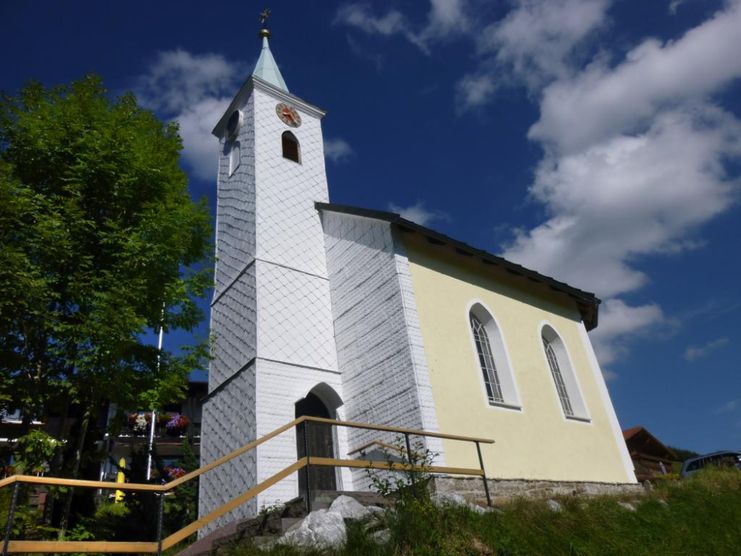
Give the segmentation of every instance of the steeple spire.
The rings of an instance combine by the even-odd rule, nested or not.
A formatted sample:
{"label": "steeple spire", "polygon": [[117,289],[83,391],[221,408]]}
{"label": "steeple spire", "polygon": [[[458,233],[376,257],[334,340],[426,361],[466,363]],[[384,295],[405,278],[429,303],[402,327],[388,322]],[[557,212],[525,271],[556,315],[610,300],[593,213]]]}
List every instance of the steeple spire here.
{"label": "steeple spire", "polygon": [[288,92],[287,86],[283,78],[272,54],[270,50],[268,38],[272,35],[270,31],[267,27],[267,20],[270,15],[270,9],[264,9],[260,15],[261,29],[258,34],[262,39],[262,50],[252,74],[286,92]]}

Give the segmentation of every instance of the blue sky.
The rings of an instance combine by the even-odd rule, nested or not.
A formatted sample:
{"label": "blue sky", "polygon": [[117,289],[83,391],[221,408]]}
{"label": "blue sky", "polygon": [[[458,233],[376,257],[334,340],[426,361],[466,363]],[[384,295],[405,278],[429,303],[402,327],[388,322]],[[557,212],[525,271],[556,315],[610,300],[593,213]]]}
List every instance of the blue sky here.
{"label": "blue sky", "polygon": [[[645,2],[594,0],[331,2],[294,2],[272,1],[272,49],[291,92],[329,111],[324,123],[331,201],[400,212],[409,218],[597,294],[602,300],[599,328],[592,334],[622,427],[643,424],[665,442],[702,451],[741,447],[741,294],[739,290],[741,223],[738,203],[741,168],[741,1],[672,0]],[[209,132],[238,87],[249,74],[259,54],[258,14],[264,5],[247,2],[100,2],[4,1],[0,7],[0,46],[5,53],[0,89],[13,93],[31,78],[48,85],[70,82],[91,71],[100,74],[113,94],[130,90],[163,118],[179,120],[185,145],[183,162],[195,196],[215,197],[216,144]]]}

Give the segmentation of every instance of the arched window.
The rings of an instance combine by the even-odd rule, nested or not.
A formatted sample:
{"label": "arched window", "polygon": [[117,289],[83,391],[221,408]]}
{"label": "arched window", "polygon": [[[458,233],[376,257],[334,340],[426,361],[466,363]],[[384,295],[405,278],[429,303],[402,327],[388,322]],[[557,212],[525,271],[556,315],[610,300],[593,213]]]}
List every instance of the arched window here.
{"label": "arched window", "polygon": [[231,143],[229,151],[229,176],[233,175],[236,170],[239,166],[241,161],[241,150],[239,141],[235,141]]}
{"label": "arched window", "polygon": [[475,304],[469,312],[469,322],[478,360],[480,370],[482,374],[484,387],[489,404],[517,407],[519,403],[511,370],[500,331],[494,319],[481,304]]}
{"label": "arched window", "polygon": [[542,330],[541,337],[546,358],[554,383],[559,400],[565,416],[569,418],[588,419],[585,405],[580,393],[574,372],[563,341],[552,327],[545,325]]}
{"label": "arched window", "polygon": [[282,153],[284,158],[300,163],[300,146],[298,140],[294,134],[289,131],[285,131],[282,135]]}

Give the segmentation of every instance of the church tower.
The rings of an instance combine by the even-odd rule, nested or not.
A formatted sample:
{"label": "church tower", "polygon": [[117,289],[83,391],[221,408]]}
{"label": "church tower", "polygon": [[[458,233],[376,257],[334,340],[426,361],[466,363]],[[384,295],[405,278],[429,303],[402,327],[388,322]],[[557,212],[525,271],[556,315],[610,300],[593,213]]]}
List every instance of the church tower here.
{"label": "church tower", "polygon": [[[328,202],[321,122],[325,112],[290,93],[269,47],[270,30],[261,29],[262,50],[252,75],[246,80],[213,131],[220,144],[217,191],[215,290],[211,307],[211,333],[215,340],[209,374],[209,393],[203,409],[202,464],[206,464],[304,414],[342,418],[342,385],[338,368],[323,231],[315,202]],[[205,514],[296,461],[302,442],[291,429],[254,450],[204,475],[200,487],[200,515]],[[231,514],[231,518],[254,513],[261,506],[299,495],[299,479],[293,474]],[[331,475],[322,478],[329,488],[349,487],[349,475],[330,469]],[[342,431],[323,448],[332,452],[347,451]]]}

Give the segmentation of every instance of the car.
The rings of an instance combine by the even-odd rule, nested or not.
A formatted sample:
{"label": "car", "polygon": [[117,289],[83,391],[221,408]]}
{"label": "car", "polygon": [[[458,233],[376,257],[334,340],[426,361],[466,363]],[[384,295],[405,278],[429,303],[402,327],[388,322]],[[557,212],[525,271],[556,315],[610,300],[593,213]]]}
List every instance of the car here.
{"label": "car", "polygon": [[695,457],[685,460],[682,466],[680,473],[681,477],[687,477],[708,466],[727,468],[735,468],[741,471],[741,451],[719,451]]}

